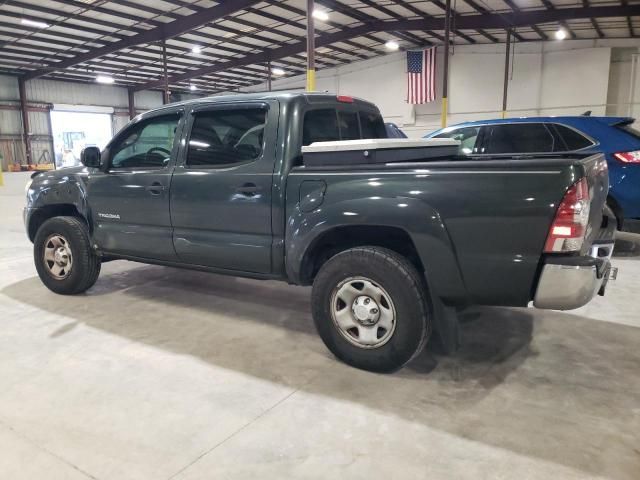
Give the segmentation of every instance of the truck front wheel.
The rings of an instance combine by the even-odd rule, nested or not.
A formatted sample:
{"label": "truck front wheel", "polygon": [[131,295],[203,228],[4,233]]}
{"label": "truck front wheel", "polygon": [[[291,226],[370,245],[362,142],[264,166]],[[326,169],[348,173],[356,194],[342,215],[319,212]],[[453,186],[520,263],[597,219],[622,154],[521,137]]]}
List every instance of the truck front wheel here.
{"label": "truck front wheel", "polygon": [[431,333],[431,320],[428,296],[424,280],[413,265],[402,256],[388,249],[377,247],[358,247],[341,252],[329,259],[321,268],[314,281],[312,293],[312,307],[315,326],[328,349],[337,357],[349,365],[366,370],[378,372],[392,372],[402,367],[421,352]]}
{"label": "truck front wheel", "polygon": [[77,294],[85,291],[95,283],[99,275],[101,263],[99,258],[92,250],[86,225],[79,218],[67,216],[61,216],[48,219],[39,228],[34,239],[34,259],[36,268],[41,281],[52,291],[59,294]]}

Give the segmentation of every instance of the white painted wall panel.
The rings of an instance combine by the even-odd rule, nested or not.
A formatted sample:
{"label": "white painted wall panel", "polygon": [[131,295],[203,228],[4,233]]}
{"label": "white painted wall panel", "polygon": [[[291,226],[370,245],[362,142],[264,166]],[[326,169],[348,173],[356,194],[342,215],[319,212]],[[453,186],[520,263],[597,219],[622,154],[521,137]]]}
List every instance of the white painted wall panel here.
{"label": "white painted wall panel", "polygon": [[580,114],[587,110],[592,110],[594,115],[604,115],[607,96],[611,48],[591,48],[586,49],[552,52],[546,52],[543,57],[542,74],[542,83],[539,107],[541,115]]}

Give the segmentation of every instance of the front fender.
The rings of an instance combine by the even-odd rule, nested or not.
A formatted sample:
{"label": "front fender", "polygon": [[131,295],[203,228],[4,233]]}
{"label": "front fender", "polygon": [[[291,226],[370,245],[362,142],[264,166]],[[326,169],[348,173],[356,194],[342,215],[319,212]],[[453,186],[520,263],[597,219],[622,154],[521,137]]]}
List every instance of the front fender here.
{"label": "front fender", "polygon": [[32,182],[27,191],[27,202],[25,210],[25,222],[28,232],[32,220],[36,217],[37,212],[54,211],[59,208],[74,208],[91,226],[90,217],[90,211],[87,200],[86,185],[87,174],[86,169],[70,169],[42,173],[34,177]]}
{"label": "front fender", "polygon": [[298,203],[287,221],[286,236],[286,268],[288,279],[294,283],[300,283],[302,266],[306,256],[321,237],[333,229],[348,226],[379,226],[399,228],[406,232],[412,240],[424,267],[430,288],[443,298],[460,301],[466,297],[466,291],[458,265],[454,249],[442,219],[436,210],[422,200],[409,197],[369,197],[365,198],[348,199],[331,203],[325,202],[313,212],[303,212]]}

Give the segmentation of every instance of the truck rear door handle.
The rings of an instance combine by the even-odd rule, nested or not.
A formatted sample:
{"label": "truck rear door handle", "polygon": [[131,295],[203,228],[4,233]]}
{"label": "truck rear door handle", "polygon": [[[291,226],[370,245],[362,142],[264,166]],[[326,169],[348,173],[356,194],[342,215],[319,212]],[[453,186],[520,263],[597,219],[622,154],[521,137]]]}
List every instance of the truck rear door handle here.
{"label": "truck rear door handle", "polygon": [[157,195],[161,194],[164,190],[165,187],[160,183],[159,182],[155,182],[150,185],[146,187],[145,188],[146,191],[153,195]]}
{"label": "truck rear door handle", "polygon": [[262,189],[255,184],[253,183],[246,183],[236,189],[236,193],[237,192],[246,196],[252,196],[254,195]]}

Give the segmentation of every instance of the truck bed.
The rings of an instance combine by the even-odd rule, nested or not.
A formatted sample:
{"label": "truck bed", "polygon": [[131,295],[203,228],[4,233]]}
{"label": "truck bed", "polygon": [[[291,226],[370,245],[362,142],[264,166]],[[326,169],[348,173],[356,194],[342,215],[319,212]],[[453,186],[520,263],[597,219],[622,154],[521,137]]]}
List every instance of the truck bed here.
{"label": "truck bed", "polygon": [[[308,245],[329,226],[375,225],[396,228],[407,232],[416,247],[430,283],[447,302],[459,304],[470,303],[525,306],[531,299],[541,264],[544,243],[558,204],[567,189],[579,178],[587,176],[595,193],[592,205],[592,232],[596,232],[601,222],[607,187],[606,169],[602,172],[603,156],[594,155],[587,158],[554,157],[519,159],[419,161],[378,164],[303,166],[291,169],[287,183],[287,258],[297,258],[305,254],[298,246]],[[304,272],[295,270],[296,261],[287,264],[289,276],[304,280]]]}

